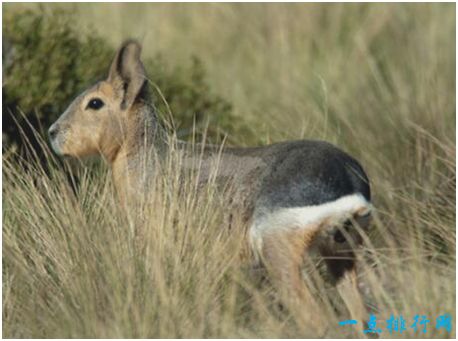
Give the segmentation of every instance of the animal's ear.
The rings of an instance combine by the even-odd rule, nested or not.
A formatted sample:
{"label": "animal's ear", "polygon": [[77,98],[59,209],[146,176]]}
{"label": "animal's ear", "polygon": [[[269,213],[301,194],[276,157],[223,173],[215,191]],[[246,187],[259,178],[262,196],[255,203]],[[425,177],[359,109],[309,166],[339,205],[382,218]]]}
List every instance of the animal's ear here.
{"label": "animal's ear", "polygon": [[138,99],[142,96],[146,82],[146,74],[145,69],[140,59],[141,50],[141,46],[137,41],[129,40],[121,45],[111,65],[108,77],[108,82],[110,82],[122,97],[121,107],[123,110],[128,108]]}

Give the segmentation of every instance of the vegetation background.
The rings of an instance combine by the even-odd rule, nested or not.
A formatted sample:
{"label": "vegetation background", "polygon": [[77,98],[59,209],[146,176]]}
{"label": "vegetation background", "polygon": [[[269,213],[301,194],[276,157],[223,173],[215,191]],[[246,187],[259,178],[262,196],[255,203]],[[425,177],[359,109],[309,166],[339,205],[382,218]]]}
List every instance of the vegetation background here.
{"label": "vegetation background", "polygon": [[[3,134],[3,337],[353,337],[358,329],[338,326],[337,321],[349,318],[341,304],[329,301],[334,291],[316,278],[314,289],[328,314],[316,317],[304,307],[304,317],[293,315],[279,308],[269,284],[257,283],[235,252],[241,248],[244,233],[237,230],[229,234],[219,227],[225,201],[210,188],[205,196],[196,196],[189,178],[189,190],[179,193],[172,169],[168,179],[160,179],[149,209],[141,223],[118,211],[107,168],[59,163],[44,145],[42,133],[76,95],[107,71],[113,52],[123,39],[133,37],[142,41],[150,79],[155,86],[155,102],[166,121],[172,114],[179,137],[191,138],[194,124],[199,134],[219,143],[227,135],[227,143],[239,145],[265,144],[288,139],[310,138],[325,139],[340,146],[361,161],[370,176],[377,216],[364,248],[358,253],[362,264],[359,274],[367,303],[378,318],[383,337],[455,337],[456,230],[455,225],[456,85],[455,4],[77,4],[3,4],[3,103],[2,112]],[[391,314],[405,317],[407,331],[389,333],[386,327]],[[437,316],[451,313],[453,330],[435,329]],[[427,333],[410,328],[417,314],[428,317]],[[314,278],[313,268],[306,274]]]}

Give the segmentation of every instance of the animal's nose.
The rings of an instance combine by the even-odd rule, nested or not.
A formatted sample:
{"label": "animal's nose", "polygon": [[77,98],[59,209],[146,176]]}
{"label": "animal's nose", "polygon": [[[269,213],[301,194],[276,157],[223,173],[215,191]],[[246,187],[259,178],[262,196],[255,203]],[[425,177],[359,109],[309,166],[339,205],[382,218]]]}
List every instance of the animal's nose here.
{"label": "animal's nose", "polygon": [[53,125],[52,125],[48,131],[49,138],[52,140],[57,136],[58,130],[57,126]]}

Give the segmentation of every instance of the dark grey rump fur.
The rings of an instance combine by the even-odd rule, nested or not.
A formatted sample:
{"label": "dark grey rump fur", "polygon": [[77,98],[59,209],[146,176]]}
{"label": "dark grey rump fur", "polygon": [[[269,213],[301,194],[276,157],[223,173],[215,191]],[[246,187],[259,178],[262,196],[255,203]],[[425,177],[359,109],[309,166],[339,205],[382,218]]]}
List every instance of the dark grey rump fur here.
{"label": "dark grey rump fur", "polygon": [[276,208],[295,207],[301,207],[313,205],[317,205],[336,200],[343,196],[358,193],[362,194],[366,200],[370,202],[370,188],[368,178],[361,166],[355,159],[331,144],[323,141],[304,140],[274,144],[269,146],[256,148],[227,148],[224,153],[234,154],[240,156],[252,156],[260,157],[265,165],[269,165],[264,169],[258,169],[256,173],[258,173],[259,191],[256,196],[256,205],[271,210]]}

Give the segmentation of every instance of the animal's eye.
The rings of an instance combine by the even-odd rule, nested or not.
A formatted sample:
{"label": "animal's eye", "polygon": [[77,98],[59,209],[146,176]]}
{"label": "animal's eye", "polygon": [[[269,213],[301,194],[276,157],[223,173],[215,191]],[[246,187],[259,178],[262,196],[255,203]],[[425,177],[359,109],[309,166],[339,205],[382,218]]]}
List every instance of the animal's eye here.
{"label": "animal's eye", "polygon": [[97,110],[103,107],[104,106],[104,102],[101,99],[97,98],[93,98],[88,102],[87,107],[88,108],[92,109]]}

